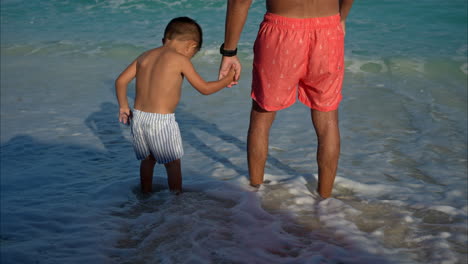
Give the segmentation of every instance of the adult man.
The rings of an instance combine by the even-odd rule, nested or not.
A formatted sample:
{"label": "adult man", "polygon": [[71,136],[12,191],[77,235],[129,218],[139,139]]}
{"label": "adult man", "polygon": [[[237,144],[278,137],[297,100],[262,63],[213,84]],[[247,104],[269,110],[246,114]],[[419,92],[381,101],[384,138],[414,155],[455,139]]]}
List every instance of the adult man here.
{"label": "adult man", "polygon": [[[248,147],[248,163],[251,185],[257,187],[263,182],[264,170],[268,152],[269,131],[274,120],[276,112],[293,104],[298,96],[300,101],[311,108],[311,117],[318,139],[317,160],[319,177],[317,189],[322,198],[328,198],[331,194],[337,169],[340,149],[340,138],[338,122],[338,107],[341,100],[341,89],[344,72],[344,46],[345,22],[354,0],[266,0],[267,12],[261,25],[254,47],[254,59],[252,83],[252,105],[247,143]],[[220,78],[224,77],[233,64],[236,68],[236,81],[240,76],[241,66],[236,54],[238,43],[252,0],[228,0],[224,43],[219,50],[223,56],[220,69]]]}

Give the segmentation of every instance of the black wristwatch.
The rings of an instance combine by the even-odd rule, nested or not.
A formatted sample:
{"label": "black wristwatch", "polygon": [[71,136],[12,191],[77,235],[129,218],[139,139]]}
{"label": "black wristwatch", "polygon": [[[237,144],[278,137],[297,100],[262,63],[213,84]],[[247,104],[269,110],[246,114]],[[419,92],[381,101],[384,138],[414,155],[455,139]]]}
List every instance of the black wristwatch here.
{"label": "black wristwatch", "polygon": [[237,48],[234,50],[225,50],[224,47],[224,42],[220,47],[220,54],[223,54],[221,55],[229,57],[236,56],[237,54]]}

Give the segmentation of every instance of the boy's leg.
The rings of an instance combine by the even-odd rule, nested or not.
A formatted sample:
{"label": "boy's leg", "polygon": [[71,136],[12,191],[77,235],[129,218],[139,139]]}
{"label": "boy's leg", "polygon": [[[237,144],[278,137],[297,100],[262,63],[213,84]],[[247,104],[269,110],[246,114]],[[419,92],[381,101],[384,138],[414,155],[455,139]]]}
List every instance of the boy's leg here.
{"label": "boy's leg", "polygon": [[311,109],[311,117],[317,136],[318,142],[317,155],[318,171],[319,177],[317,190],[322,198],[327,198],[331,196],[332,191],[338,165],[340,150],[340,136],[338,122],[338,110],[327,112],[322,112]]}
{"label": "boy's leg", "polygon": [[268,154],[269,134],[270,129],[275,117],[276,112],[270,112],[263,109],[253,100],[250,119],[247,141],[247,150],[248,166],[250,178],[250,184],[255,187],[263,183],[264,174],[264,170]]}
{"label": "boy's leg", "polygon": [[152,183],[154,167],[156,162],[155,158],[151,155],[149,155],[146,159],[142,160],[140,166],[140,175],[141,191],[144,193],[152,192]]}
{"label": "boy's leg", "polygon": [[164,164],[166,169],[169,188],[170,190],[171,191],[179,193],[182,191],[182,181],[181,168],[181,164],[180,159],[178,159],[171,162]]}

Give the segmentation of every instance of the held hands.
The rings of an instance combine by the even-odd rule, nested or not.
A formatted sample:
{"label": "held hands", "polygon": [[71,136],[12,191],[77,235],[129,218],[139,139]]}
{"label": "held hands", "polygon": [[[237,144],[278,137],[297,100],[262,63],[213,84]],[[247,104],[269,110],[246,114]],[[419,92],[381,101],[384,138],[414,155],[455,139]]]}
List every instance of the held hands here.
{"label": "held hands", "polygon": [[223,78],[228,76],[234,72],[233,79],[233,81],[226,87],[231,87],[238,84],[238,80],[239,80],[242,67],[241,66],[239,59],[235,56],[229,57],[223,56],[222,59],[219,71],[219,80],[223,79]]}
{"label": "held hands", "polygon": [[225,77],[230,80],[232,80],[231,84],[228,85],[228,87],[232,87],[232,85],[239,83],[237,82],[236,81],[235,76],[237,75],[237,71],[235,67],[235,65],[231,65],[230,69],[229,70],[229,71]]}
{"label": "held hands", "polygon": [[119,122],[120,122],[124,124],[130,124],[130,120],[132,116],[132,113],[130,109],[128,108],[120,108],[119,113]]}

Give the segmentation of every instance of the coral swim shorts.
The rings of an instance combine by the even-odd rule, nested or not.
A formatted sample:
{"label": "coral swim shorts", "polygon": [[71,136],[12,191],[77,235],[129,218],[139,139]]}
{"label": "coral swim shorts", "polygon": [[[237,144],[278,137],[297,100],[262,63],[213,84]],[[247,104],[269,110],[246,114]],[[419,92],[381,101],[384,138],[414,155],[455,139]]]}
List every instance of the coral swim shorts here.
{"label": "coral swim shorts", "polygon": [[331,111],[337,109],[342,98],[341,92],[344,74],[344,32],[340,22],[340,14],[327,17],[309,18],[302,19],[285,17],[270,13],[266,13],[260,27],[254,46],[254,55],[252,85],[252,97],[260,107],[268,111],[275,111],[286,108],[295,103],[297,95],[301,102],[310,108],[320,111]]}

